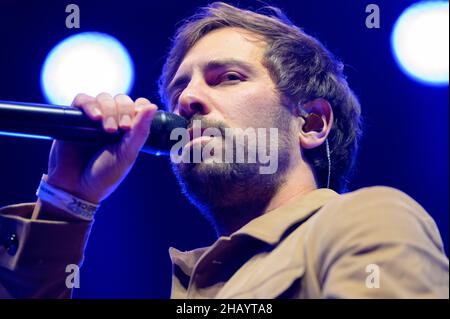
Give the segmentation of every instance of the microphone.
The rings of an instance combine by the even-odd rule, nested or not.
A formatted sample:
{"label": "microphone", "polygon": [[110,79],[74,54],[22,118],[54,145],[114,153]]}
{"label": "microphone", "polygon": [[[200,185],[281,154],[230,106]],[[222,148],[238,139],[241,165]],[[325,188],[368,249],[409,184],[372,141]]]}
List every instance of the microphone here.
{"label": "microphone", "polygon": [[[57,139],[61,140],[103,144],[110,144],[118,142],[124,134],[124,131],[120,129],[114,133],[108,133],[104,131],[101,122],[92,120],[80,109],[73,107],[48,105],[46,104],[28,103],[8,101],[0,101],[0,135],[44,139]],[[187,128],[188,124],[188,120],[175,114],[161,111],[157,111],[151,123],[150,134],[146,142],[141,151],[156,155],[169,155],[171,147],[179,141],[170,139],[171,131],[176,128]]]}

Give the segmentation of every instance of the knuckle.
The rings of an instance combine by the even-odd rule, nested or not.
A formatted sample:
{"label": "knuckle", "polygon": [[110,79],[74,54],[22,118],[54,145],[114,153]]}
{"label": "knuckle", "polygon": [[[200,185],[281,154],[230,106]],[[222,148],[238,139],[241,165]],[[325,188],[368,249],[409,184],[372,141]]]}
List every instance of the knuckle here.
{"label": "knuckle", "polygon": [[131,98],[128,96],[124,94],[119,94],[115,96],[114,99],[121,111],[127,111],[131,110],[133,106],[133,102]]}
{"label": "knuckle", "polygon": [[101,93],[96,96],[96,100],[100,102],[100,103],[112,101],[113,100],[111,95],[109,93],[103,92]]}
{"label": "knuckle", "polygon": [[118,93],[120,94],[116,94],[114,98],[116,100],[124,101],[128,101],[132,99],[127,95],[122,93]]}
{"label": "knuckle", "polygon": [[137,99],[136,99],[135,103],[138,104],[151,104],[150,100],[149,100],[145,98],[141,97]]}
{"label": "knuckle", "polygon": [[96,100],[99,105],[102,109],[103,110],[109,113],[114,113],[116,109],[116,104],[114,100],[110,94],[106,93],[102,93],[98,95],[97,94]]}
{"label": "knuckle", "polygon": [[78,93],[74,98],[71,105],[74,106],[80,106],[89,101],[93,99],[94,98],[84,93]]}
{"label": "knuckle", "polygon": [[79,93],[75,96],[74,101],[79,101],[84,99],[87,95],[83,93]]}

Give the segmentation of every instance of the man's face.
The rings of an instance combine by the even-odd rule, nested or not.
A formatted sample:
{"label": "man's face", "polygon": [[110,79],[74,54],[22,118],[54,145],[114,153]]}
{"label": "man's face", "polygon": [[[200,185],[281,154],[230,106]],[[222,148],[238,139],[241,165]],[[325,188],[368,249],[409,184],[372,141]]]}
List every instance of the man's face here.
{"label": "man's face", "polygon": [[[262,201],[261,196],[270,196],[278,187],[289,163],[289,154],[298,149],[293,133],[294,122],[287,109],[282,105],[274,84],[266,68],[262,63],[267,44],[250,32],[237,28],[222,28],[209,33],[202,38],[189,50],[168,87],[169,100],[174,112],[188,118],[201,120],[201,128],[216,127],[223,132],[225,128],[233,130],[249,128],[253,129],[264,128],[269,136],[269,128],[277,128],[278,169],[273,175],[265,176],[258,173],[259,163],[213,163],[209,162],[173,164],[173,169],[186,193],[194,202],[210,208],[242,202],[239,193],[244,192],[248,199],[249,195],[248,188]],[[183,148],[183,152],[204,146],[206,142],[217,146],[224,145],[222,138],[215,137],[211,138],[198,138],[193,140]],[[265,188],[258,191],[258,187]]]}
{"label": "man's face", "polygon": [[[279,100],[275,85],[272,80],[267,69],[262,63],[267,44],[254,34],[239,28],[222,28],[209,33],[199,40],[187,53],[169,86],[169,96],[174,112],[189,117],[197,112],[209,119],[222,121],[233,127],[266,127],[274,121],[270,119],[280,115]],[[189,106],[195,108],[190,110]],[[176,82],[176,87],[172,88]]]}

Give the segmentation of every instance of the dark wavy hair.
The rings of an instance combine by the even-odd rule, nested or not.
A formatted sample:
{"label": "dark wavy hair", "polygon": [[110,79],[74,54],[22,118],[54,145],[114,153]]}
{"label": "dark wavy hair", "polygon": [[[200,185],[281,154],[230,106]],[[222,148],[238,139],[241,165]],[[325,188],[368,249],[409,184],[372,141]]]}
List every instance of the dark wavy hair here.
{"label": "dark wavy hair", "polygon": [[[349,87],[343,72],[344,66],[317,40],[293,24],[278,7],[264,7],[257,11],[244,10],[222,2],[215,2],[199,9],[197,13],[183,22],[176,32],[159,80],[159,91],[162,102],[169,108],[166,90],[186,54],[198,40],[213,30],[228,27],[237,27],[245,29],[263,37],[267,45],[263,63],[267,68],[283,100],[298,106],[317,98],[326,99],[332,107],[334,119],[328,138],[331,156],[331,173],[330,188],[341,193],[346,191],[357,153],[358,143],[362,135],[362,126],[361,109],[358,99]],[[318,187],[326,187],[328,174],[328,162],[326,154],[325,143],[313,149],[303,149],[304,156],[313,169]]]}

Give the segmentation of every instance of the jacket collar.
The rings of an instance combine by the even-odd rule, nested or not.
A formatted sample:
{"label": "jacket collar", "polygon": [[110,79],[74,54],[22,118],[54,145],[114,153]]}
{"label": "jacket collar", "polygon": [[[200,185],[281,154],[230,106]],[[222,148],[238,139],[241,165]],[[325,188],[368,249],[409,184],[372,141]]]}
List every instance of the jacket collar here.
{"label": "jacket collar", "polygon": [[332,190],[326,188],[322,188],[311,191],[305,195],[299,195],[290,200],[287,204],[268,212],[261,216],[252,220],[240,229],[231,235],[231,237],[242,235],[247,235],[258,239],[270,244],[275,244],[280,241],[281,237],[289,227],[308,218],[324,205],[335,198],[339,197],[339,194]]}
{"label": "jacket collar", "polygon": [[260,240],[269,244],[273,245],[280,241],[282,236],[289,227],[308,218],[313,214],[321,207],[332,200],[341,196],[332,189],[322,188],[311,191],[305,195],[299,195],[290,200],[287,204],[268,212],[261,216],[254,219],[228,237],[222,236],[213,246],[200,248],[190,251],[183,252],[171,247],[169,251],[170,256],[173,263],[180,266],[186,274],[190,273],[199,258],[219,242],[232,240],[237,237],[244,236],[249,236]]}

